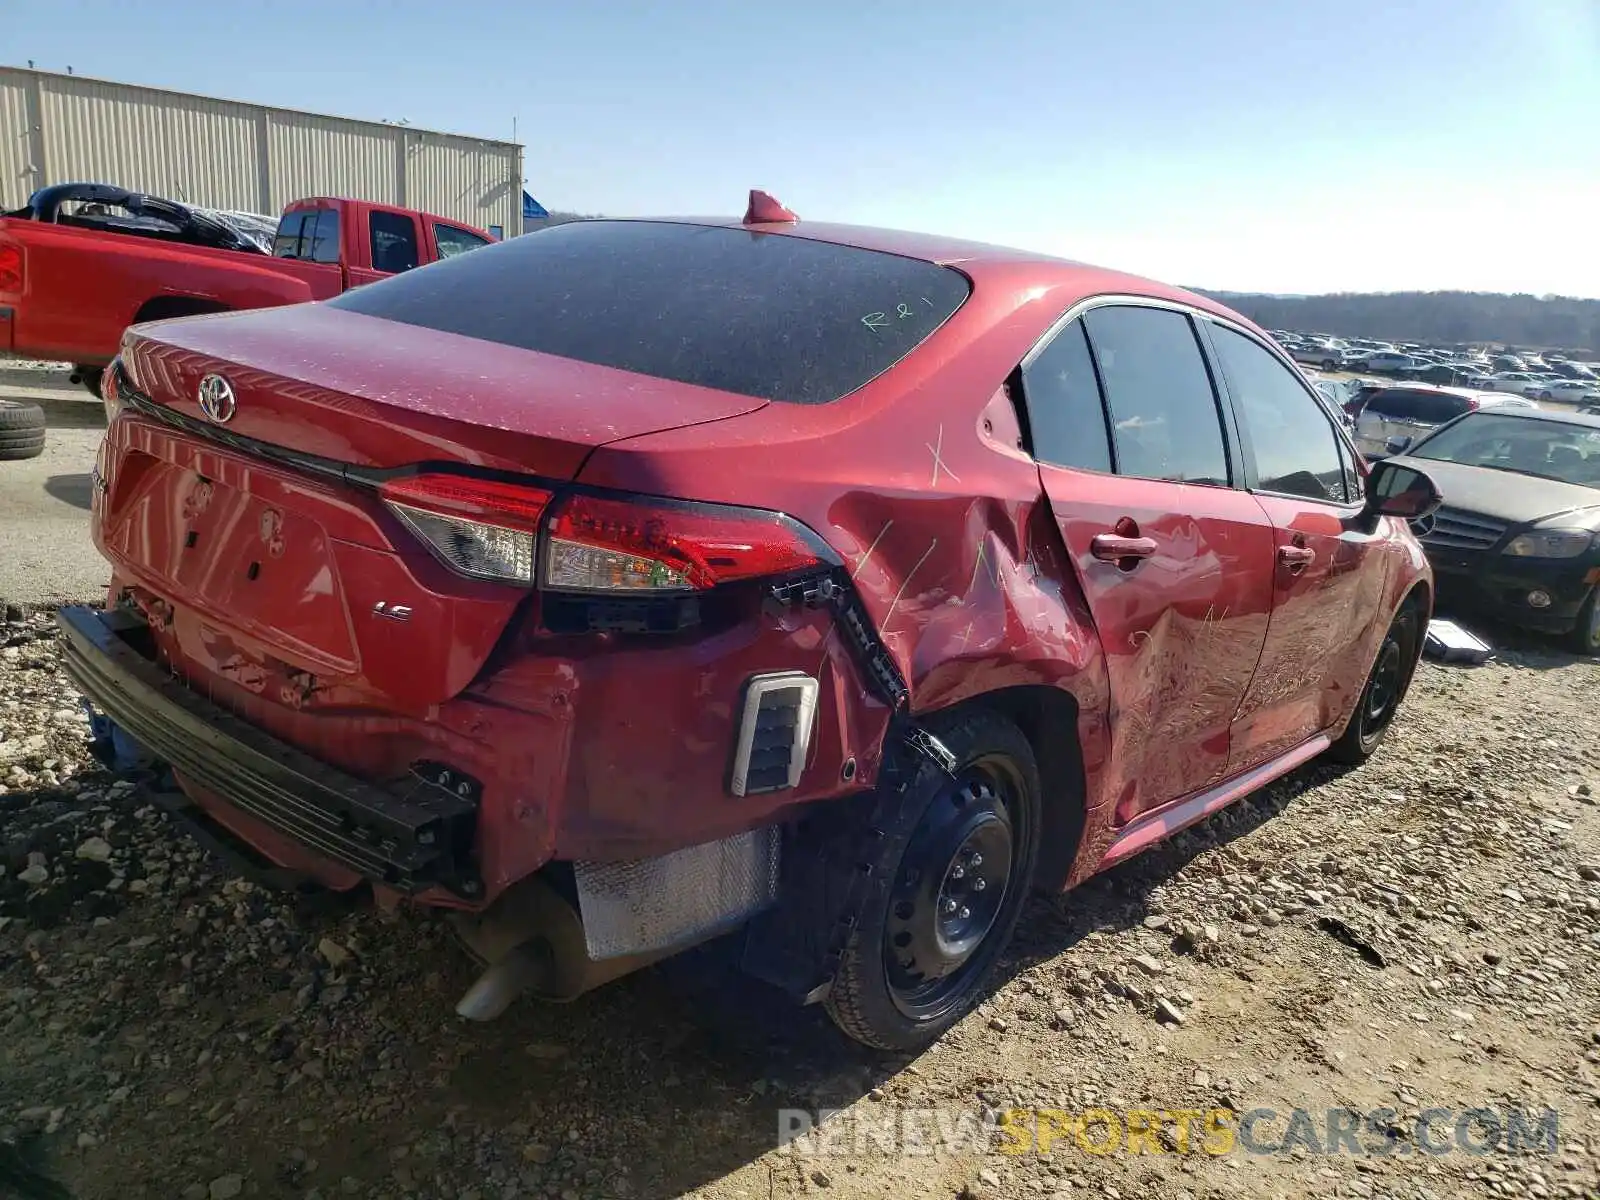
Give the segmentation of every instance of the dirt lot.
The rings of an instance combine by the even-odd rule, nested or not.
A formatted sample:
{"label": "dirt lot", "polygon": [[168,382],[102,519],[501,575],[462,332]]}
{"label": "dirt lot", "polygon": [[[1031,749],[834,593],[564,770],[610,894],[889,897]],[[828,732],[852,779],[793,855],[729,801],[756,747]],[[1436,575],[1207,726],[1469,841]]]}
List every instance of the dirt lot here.
{"label": "dirt lot", "polygon": [[[1424,666],[1392,742],[1371,765],[1344,775],[1318,765],[1058,902],[1037,902],[995,999],[916,1061],[884,1060],[845,1043],[816,1011],[797,1012],[734,973],[721,947],[624,981],[565,1008],[522,1005],[492,1026],[465,1025],[450,1012],[472,969],[432,920],[281,900],[221,873],[83,753],[84,726],[43,616],[0,624],[0,1138],[20,1139],[84,1200],[255,1197],[443,1198],[852,1195],[1029,1197],[1596,1196],[1600,1179],[1600,667],[1527,646],[1482,669]],[[933,1153],[892,1153],[882,1129],[950,1128],[1013,1108],[1067,1110],[1274,1110],[1254,1129],[1256,1145],[1283,1140],[1292,1108],[1309,1110],[1322,1143],[1328,1108],[1393,1109],[1394,1153],[1210,1151],[1168,1129],[1140,1154],[1087,1152],[1070,1133],[1046,1157],[950,1138]],[[1464,1109],[1557,1114],[1534,1153],[1416,1153],[1416,1114],[1431,1107],[1450,1110],[1432,1129],[1446,1146]],[[776,1149],[782,1110],[845,1108],[829,1144]],[[1082,1130],[1091,1149],[1108,1144],[1104,1124]]]}

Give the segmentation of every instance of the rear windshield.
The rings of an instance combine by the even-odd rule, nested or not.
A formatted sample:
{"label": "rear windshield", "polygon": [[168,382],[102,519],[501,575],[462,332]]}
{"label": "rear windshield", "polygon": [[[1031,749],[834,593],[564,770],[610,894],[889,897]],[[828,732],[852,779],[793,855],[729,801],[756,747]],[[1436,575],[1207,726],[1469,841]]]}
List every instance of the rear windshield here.
{"label": "rear windshield", "polygon": [[1450,394],[1400,389],[1390,389],[1379,392],[1367,401],[1366,410],[1375,413],[1432,424],[1441,424],[1469,410],[1471,406],[1467,399]]}
{"label": "rear windshield", "polygon": [[731,228],[644,221],[595,221],[562,224],[347,292],[328,304],[354,312],[662,378],[766,399],[808,404],[826,403],[859,388],[912,351],[956,311],[971,292],[964,274],[924,261],[797,237]]}

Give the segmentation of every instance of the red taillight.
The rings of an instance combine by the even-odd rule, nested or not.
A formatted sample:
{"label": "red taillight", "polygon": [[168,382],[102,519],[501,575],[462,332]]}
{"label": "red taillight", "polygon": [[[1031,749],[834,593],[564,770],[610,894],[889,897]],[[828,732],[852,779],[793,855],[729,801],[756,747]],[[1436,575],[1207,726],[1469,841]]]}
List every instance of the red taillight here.
{"label": "red taillight", "polygon": [[735,581],[782,574],[833,563],[832,553],[808,530],[783,514],[737,508],[647,500],[615,499],[580,494],[567,497],[547,521],[540,586],[551,591],[650,594],[694,592]]}
{"label": "red taillight", "polygon": [[556,592],[658,595],[702,591],[725,583],[785,574],[838,562],[832,551],[804,526],[777,512],[660,499],[569,494],[552,505],[553,492],[540,487],[446,474],[423,474],[386,481],[378,489],[383,502],[447,567],[470,577],[530,585]]}
{"label": "red taillight", "polygon": [[10,243],[0,242],[0,292],[11,293],[21,293],[24,289],[23,253],[20,246]]}
{"label": "red taillight", "polygon": [[447,567],[470,577],[527,585],[533,583],[535,554],[540,519],[553,493],[537,487],[444,474],[424,474],[388,480],[379,486],[380,497],[400,519]]}
{"label": "red taillight", "polygon": [[118,380],[120,372],[120,359],[114,359],[112,363],[103,370],[101,377],[101,395],[108,423],[115,418],[121,407],[121,403],[118,388]]}

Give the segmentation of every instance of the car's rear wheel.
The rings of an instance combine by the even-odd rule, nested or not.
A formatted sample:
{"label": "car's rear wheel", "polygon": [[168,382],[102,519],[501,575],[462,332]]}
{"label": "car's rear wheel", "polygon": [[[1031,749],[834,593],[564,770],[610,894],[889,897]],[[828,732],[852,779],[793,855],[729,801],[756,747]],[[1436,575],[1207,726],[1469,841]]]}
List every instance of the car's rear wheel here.
{"label": "car's rear wheel", "polygon": [[1041,793],[1032,747],[1013,723],[995,712],[975,708],[929,725],[956,757],[954,777],[927,778],[906,792],[887,819],[864,899],[850,915],[855,924],[825,1005],[844,1033],[869,1046],[894,1051],[914,1050],[936,1039],[983,997],[1030,891],[1038,851]]}
{"label": "car's rear wheel", "polygon": [[1406,604],[1386,632],[1354,713],[1341,737],[1333,743],[1327,753],[1335,761],[1350,764],[1363,763],[1375,753],[1390,728],[1404,694],[1416,659],[1417,639],[1423,635],[1420,613],[1414,604]]}
{"label": "car's rear wheel", "polygon": [[1334,360],[1326,359],[1321,362],[1321,368],[1326,371],[1331,371],[1335,369],[1337,364]]}
{"label": "car's rear wheel", "polygon": [[29,459],[40,455],[44,447],[46,432],[46,422],[43,410],[36,404],[0,399],[0,461]]}
{"label": "car's rear wheel", "polygon": [[1575,653],[1590,656],[1600,656],[1600,587],[1591,592],[1580,612],[1579,618],[1574,628],[1568,636],[1569,646]]}

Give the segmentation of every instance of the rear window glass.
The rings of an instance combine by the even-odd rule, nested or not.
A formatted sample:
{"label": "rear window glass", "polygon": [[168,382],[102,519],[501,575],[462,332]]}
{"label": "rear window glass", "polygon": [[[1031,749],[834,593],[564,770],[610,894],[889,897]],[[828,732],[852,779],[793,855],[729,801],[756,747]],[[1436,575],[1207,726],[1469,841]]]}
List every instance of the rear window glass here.
{"label": "rear window glass", "polygon": [[964,274],[929,262],[787,235],[664,222],[594,221],[566,223],[347,292],[328,304],[367,315],[671,380],[768,399],[809,404],[827,403],[860,387],[910,353],[960,307],[971,290]]}
{"label": "rear window glass", "polygon": [[1366,408],[1374,413],[1433,424],[1440,424],[1468,411],[1471,406],[1466,399],[1446,393],[1438,393],[1399,389],[1378,392],[1367,403]]}

